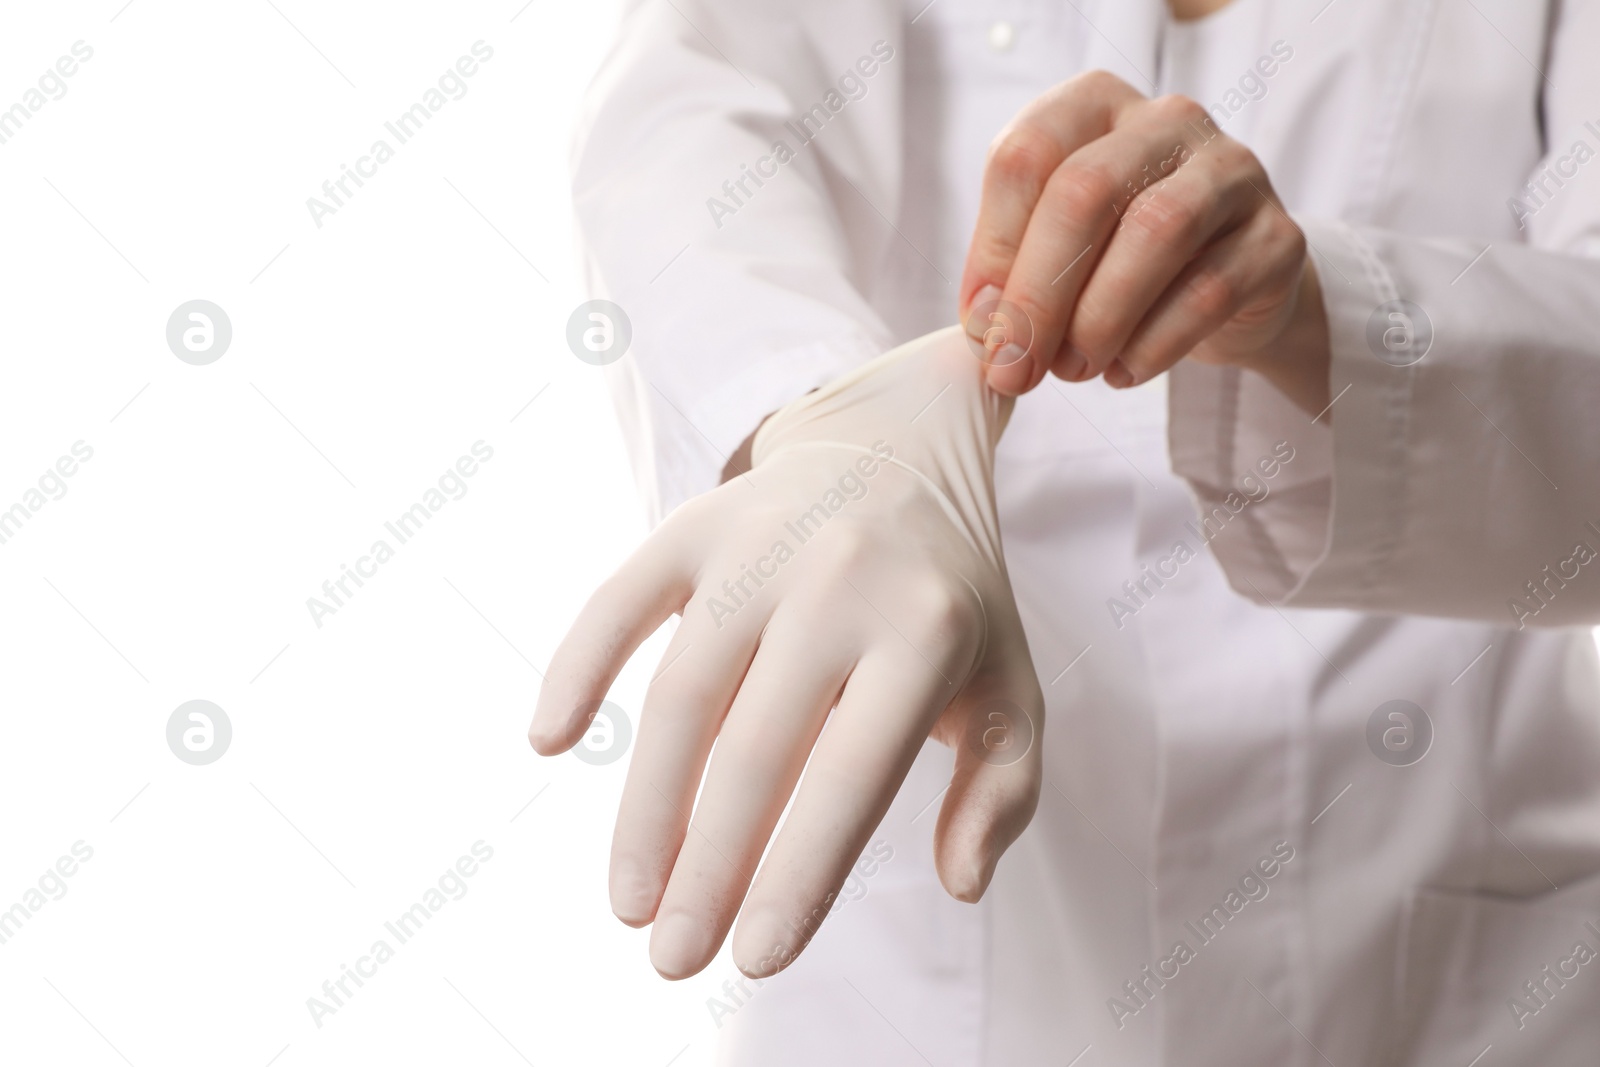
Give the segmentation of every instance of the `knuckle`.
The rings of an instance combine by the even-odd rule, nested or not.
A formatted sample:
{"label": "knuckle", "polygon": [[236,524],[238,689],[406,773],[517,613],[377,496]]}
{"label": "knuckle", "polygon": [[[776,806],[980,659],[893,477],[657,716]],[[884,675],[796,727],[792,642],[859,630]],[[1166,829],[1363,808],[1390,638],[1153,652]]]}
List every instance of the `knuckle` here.
{"label": "knuckle", "polygon": [[696,532],[704,528],[706,523],[713,521],[720,509],[727,483],[681,502],[666,515],[651,534],[646,543],[670,542],[694,537]]}
{"label": "knuckle", "polygon": [[969,268],[978,272],[979,276],[988,279],[996,278],[1005,279],[1020,247],[1023,233],[1005,231],[992,227],[982,227],[974,231],[972,246],[969,252]]}
{"label": "knuckle", "polygon": [[651,731],[662,737],[680,737],[692,732],[700,720],[705,701],[714,695],[709,687],[686,685],[680,682],[663,680],[649,685],[646,690],[642,716]]}
{"label": "knuckle", "polygon": [[908,599],[911,639],[944,667],[956,666],[974,656],[982,635],[983,613],[972,590],[960,581],[942,576],[917,585]]}
{"label": "knuckle", "polygon": [[689,737],[701,730],[708,716],[715,716],[727,697],[720,675],[712,671],[688,669],[694,663],[686,663],[647,684],[639,725],[662,737]]}
{"label": "knuckle", "polygon": [[1109,364],[1116,353],[1116,342],[1121,333],[1121,329],[1113,313],[1103,309],[1099,303],[1081,302],[1069,332],[1068,342],[1084,356],[1091,370],[1097,372]]}
{"label": "knuckle", "polygon": [[1230,143],[1236,143],[1225,134],[1212,113],[1202,107],[1201,113],[1186,123],[1194,137],[1188,140],[1186,146],[1192,154],[1209,153],[1214,146],[1225,149]]}
{"label": "knuckle", "polygon": [[1306,258],[1308,251],[1308,244],[1306,236],[1300,228],[1286,220],[1279,218],[1281,233],[1281,255],[1287,266],[1296,265]]}
{"label": "knuckle", "polygon": [[1075,88],[1081,88],[1100,93],[1114,92],[1131,87],[1122,79],[1106,69],[1095,69],[1081,73],[1071,79],[1068,84]]}
{"label": "knuckle", "polygon": [[1226,318],[1237,305],[1240,293],[1236,282],[1214,266],[1206,266],[1196,270],[1188,281],[1185,301],[1198,317],[1206,321],[1213,321]]}
{"label": "knuckle", "polygon": [[1163,119],[1177,123],[1198,123],[1208,118],[1208,114],[1203,106],[1191,98],[1180,94],[1168,94],[1151,101],[1150,107],[1153,113]]}
{"label": "knuckle", "polygon": [[[696,718],[707,705],[706,701],[716,695],[718,687],[714,677],[702,669],[697,669],[692,657],[689,662],[676,665],[687,669],[661,672],[659,665],[655,668],[656,674],[646,685],[644,706],[645,712],[653,719],[674,722]],[[669,652],[663,661],[667,662],[682,654],[669,645]]]}
{"label": "knuckle", "polygon": [[829,523],[823,536],[819,538],[816,547],[816,566],[827,575],[839,576],[857,572],[869,564],[876,540],[867,528],[854,522],[834,522]]}
{"label": "knuckle", "polygon": [[1044,131],[1028,123],[1019,123],[1008,127],[993,142],[988,152],[987,172],[995,179],[1007,185],[1022,185],[1035,184],[1044,179],[1053,163],[1058,150],[1055,140]]}
{"label": "knuckle", "polygon": [[1119,191],[1117,179],[1105,170],[1095,166],[1068,163],[1058,167],[1049,180],[1045,195],[1058,211],[1069,218],[1090,218],[1110,209]]}
{"label": "knuckle", "polygon": [[1205,219],[1202,209],[1164,186],[1141,199],[1127,218],[1126,224],[1148,244],[1183,244],[1191,242],[1197,237]]}
{"label": "knuckle", "polygon": [[1229,137],[1223,136],[1216,141],[1213,151],[1223,168],[1239,172],[1258,186],[1263,186],[1267,179],[1265,172],[1256,156],[1247,146]]}
{"label": "knuckle", "polygon": [[671,510],[663,520],[662,525],[673,524],[694,524],[717,511],[725,485],[719,485],[708,491],[694,496],[683,501]]}

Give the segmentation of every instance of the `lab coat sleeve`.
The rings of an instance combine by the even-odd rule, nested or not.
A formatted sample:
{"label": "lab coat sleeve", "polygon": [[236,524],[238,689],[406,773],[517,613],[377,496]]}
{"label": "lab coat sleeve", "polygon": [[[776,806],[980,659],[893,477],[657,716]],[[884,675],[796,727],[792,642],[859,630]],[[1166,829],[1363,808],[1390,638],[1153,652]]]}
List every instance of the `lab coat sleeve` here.
{"label": "lab coat sleeve", "polygon": [[[869,225],[863,212],[893,209],[899,169],[887,147],[897,145],[900,57],[891,5],[885,2],[804,5],[710,0],[654,0],[632,6],[587,98],[574,153],[574,200],[589,294],[617,302],[632,324],[627,354],[606,369],[636,476],[654,522],[690,496],[714,488],[728,459],[768,413],[892,347],[893,337],[866,297],[883,224]],[[820,139],[806,139],[826,119]]]}
{"label": "lab coat sleeve", "polygon": [[[1590,54],[1600,42],[1600,3],[1568,4],[1569,25],[1554,41],[1544,117],[1551,144],[1534,177],[1553,167],[1562,180],[1533,212],[1520,212],[1525,244],[1426,239],[1326,220],[1301,219],[1317,265],[1331,332],[1331,417],[1316,423],[1254,374],[1185,362],[1173,370],[1168,442],[1175,471],[1189,482],[1202,512],[1219,532],[1210,544],[1235,591],[1267,604],[1485,620],[1515,627],[1600,624],[1600,294],[1600,160],[1591,159],[1600,131],[1587,111],[1600,96],[1600,74]],[[1432,328],[1432,345],[1420,362],[1398,367],[1377,358],[1385,325],[1369,327],[1380,307],[1399,298],[1420,306]],[[1580,133],[1592,150],[1581,164],[1570,155]]]}

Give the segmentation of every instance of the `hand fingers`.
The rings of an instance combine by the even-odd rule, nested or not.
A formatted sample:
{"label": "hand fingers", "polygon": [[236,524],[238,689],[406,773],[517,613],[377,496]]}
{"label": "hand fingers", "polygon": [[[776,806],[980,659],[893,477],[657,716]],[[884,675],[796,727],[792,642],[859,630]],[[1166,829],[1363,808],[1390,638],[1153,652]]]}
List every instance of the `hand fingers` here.
{"label": "hand fingers", "polygon": [[[761,646],[723,724],[689,830],[673,865],[651,935],[651,962],[664,977],[678,979],[699,972],[715,956],[732,925],[763,852],[853,662],[843,641],[819,639],[816,613],[781,609],[763,633]],[[684,813],[694,801],[692,787],[679,805]]]}
{"label": "hand fingers", "polygon": [[702,539],[698,536],[702,507],[698,499],[676,510],[590,598],[557,649],[545,673],[529,733],[530,744],[542,755],[551,756],[565,751],[579,740],[620,670],[641,642],[684,605],[691,593]]}
{"label": "hand fingers", "polygon": [[1079,296],[1104,253],[1124,209],[1142,187],[1160,180],[1168,164],[1196,135],[1167,119],[1165,111],[1150,111],[1072,154],[1052,175],[1032,215],[1008,277],[1003,298],[1032,323],[1032,342],[1025,359],[1009,360],[997,355],[989,374],[989,384],[1002,393],[1019,393],[1032,388],[1042,378],[1063,342]]}
{"label": "hand fingers", "polygon": [[1057,375],[1071,382],[1097,376],[1117,358],[1150,309],[1193,259],[1222,235],[1246,222],[1263,205],[1257,189],[1266,177],[1247,150],[1220,139],[1192,154],[1186,145],[1177,145],[1162,166],[1171,175],[1147,188],[1128,207],[1108,239],[1108,246],[1078,295],[1056,364]]}
{"label": "hand fingers", "polygon": [[[966,323],[973,307],[999,297],[1035,206],[1052,172],[1074,151],[1109,131],[1120,111],[1144,98],[1133,88],[1107,72],[1095,70],[1055,86],[1025,107],[996,139],[986,159],[979,212],[961,282],[960,318]],[[982,325],[968,327],[973,337],[981,337]]]}
{"label": "hand fingers", "polygon": [[[1304,235],[1271,212],[1261,212],[1242,227],[1223,237],[1194,260],[1166,290],[1142,321],[1115,363],[1104,372],[1108,384],[1119,389],[1144,382],[1167,370],[1222,329],[1238,325],[1247,326],[1250,306],[1270,308],[1280,316],[1292,313],[1293,303],[1287,298],[1299,284],[1305,261]],[[1269,333],[1282,323],[1261,323]]]}
{"label": "hand fingers", "polygon": [[1028,688],[1024,692],[1009,684],[971,684],[946,714],[952,718],[956,759],[951,785],[944,798],[935,831],[935,861],[942,885],[953,897],[964,902],[976,902],[987,889],[999,859],[1030,822],[1037,803],[1042,775],[1043,700],[1026,662]]}
{"label": "hand fingers", "polygon": [[882,645],[862,660],[846,683],[839,705],[817,745],[791,809],[762,867],[734,933],[733,956],[741,971],[752,977],[765,977],[790,964],[824,921],[849,873],[887,809],[928,734],[932,721],[947,703],[953,686],[909,647]]}
{"label": "hand fingers", "polygon": [[658,906],[685,837],[694,800],[713,743],[755,654],[767,615],[752,605],[718,624],[691,603],[648,688],[620,804],[612,843],[609,886],[612,911],[628,925],[642,926],[656,917]]}

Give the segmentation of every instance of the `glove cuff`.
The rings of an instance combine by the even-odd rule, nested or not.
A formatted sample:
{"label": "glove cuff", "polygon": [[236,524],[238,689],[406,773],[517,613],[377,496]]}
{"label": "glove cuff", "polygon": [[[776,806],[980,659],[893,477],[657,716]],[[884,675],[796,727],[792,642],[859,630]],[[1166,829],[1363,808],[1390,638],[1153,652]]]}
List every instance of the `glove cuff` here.
{"label": "glove cuff", "polygon": [[868,453],[914,473],[933,493],[981,554],[1003,572],[1003,560],[992,487],[994,451],[1015,403],[986,386],[983,364],[960,327],[949,327],[901,345],[777,411],[759,428],[752,446],[752,464],[758,467],[779,453],[802,447],[835,446]]}

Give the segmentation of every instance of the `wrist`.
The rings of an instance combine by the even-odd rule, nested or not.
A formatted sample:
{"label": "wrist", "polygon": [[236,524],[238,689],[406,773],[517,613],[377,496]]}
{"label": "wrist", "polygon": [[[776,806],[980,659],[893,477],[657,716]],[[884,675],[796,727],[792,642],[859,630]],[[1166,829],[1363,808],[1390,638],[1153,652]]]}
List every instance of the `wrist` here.
{"label": "wrist", "polygon": [[933,491],[978,545],[999,545],[991,489],[994,450],[1015,402],[993,391],[984,381],[985,367],[959,327],[950,327],[902,345],[772,414],[755,436],[751,458],[756,472],[768,461],[788,451],[829,446],[873,455],[905,469]]}
{"label": "wrist", "polygon": [[930,477],[952,460],[951,450],[958,442],[980,455],[991,456],[1015,402],[994,392],[984,381],[985,364],[975,354],[959,328],[948,328],[903,344],[778,410],[766,419],[752,439],[751,462],[758,467],[766,457],[794,445],[829,442],[871,451],[886,440],[893,446],[898,461]]}
{"label": "wrist", "polygon": [[1295,308],[1285,327],[1272,342],[1233,361],[1236,366],[1260,375],[1310,416],[1321,415],[1328,408],[1330,397],[1329,375],[1331,363],[1330,331],[1319,278],[1313,261],[1308,256],[1295,299]]}

